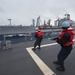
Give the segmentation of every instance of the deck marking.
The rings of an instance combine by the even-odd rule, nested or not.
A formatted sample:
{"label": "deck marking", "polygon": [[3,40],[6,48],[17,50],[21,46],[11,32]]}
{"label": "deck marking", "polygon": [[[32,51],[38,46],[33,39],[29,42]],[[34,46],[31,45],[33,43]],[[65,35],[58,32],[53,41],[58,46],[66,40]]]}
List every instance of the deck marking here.
{"label": "deck marking", "polygon": [[[28,52],[35,62],[43,73],[45,75],[56,75],[44,62],[38,57],[32,49],[34,47],[28,47],[30,48],[26,48]],[[56,45],[58,43],[53,43],[49,44],[41,45],[41,47],[52,46],[52,45]],[[75,39],[73,40],[74,42],[75,40]]]}
{"label": "deck marking", "polygon": [[52,46],[52,45],[56,45],[58,43],[53,43],[49,44],[41,45],[41,47]]}
{"label": "deck marking", "polygon": [[[31,56],[40,69],[43,73],[45,75],[56,75],[44,62],[38,57],[32,49],[34,47],[28,47],[30,48],[26,48],[28,52]],[[52,46],[52,45],[56,45],[58,43],[53,43],[51,44],[41,45],[41,47]]]}
{"label": "deck marking", "polygon": [[44,74],[45,75],[56,75],[44,62],[34,53],[35,52],[30,49],[32,48],[26,48],[28,52],[31,56],[40,69]]}

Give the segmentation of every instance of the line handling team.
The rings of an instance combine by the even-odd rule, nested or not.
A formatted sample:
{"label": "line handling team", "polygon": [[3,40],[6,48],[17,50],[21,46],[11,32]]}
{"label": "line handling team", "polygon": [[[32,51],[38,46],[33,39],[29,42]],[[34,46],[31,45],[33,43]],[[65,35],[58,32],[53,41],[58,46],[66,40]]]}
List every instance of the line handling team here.
{"label": "line handling team", "polygon": [[[59,36],[55,38],[51,38],[50,40],[55,40],[57,43],[60,44],[61,48],[57,56],[57,60],[52,62],[56,65],[60,66],[55,69],[59,71],[65,71],[64,62],[65,60],[71,52],[73,48],[73,44],[75,43],[73,41],[75,33],[73,32],[74,28],[72,28],[70,22],[69,21],[64,21],[64,22],[62,22],[61,26],[62,26],[62,30]],[[35,38],[36,38],[36,40],[34,44],[34,48],[31,49],[35,51],[36,50],[36,47],[37,47],[37,49],[41,49],[40,45],[41,45],[42,39],[43,39],[43,33],[42,30],[39,29],[38,27],[35,28]],[[38,47],[37,46],[38,46]]]}

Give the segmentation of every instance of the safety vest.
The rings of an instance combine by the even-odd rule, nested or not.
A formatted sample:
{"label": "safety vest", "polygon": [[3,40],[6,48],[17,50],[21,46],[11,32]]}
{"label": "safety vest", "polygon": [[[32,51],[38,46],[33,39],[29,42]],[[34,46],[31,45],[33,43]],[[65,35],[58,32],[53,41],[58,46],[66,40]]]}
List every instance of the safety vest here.
{"label": "safety vest", "polygon": [[73,40],[75,33],[70,30],[66,30],[64,29],[60,35],[58,39],[61,40],[62,40],[65,33],[68,32],[70,35],[70,39],[68,40],[69,41],[64,44],[62,45],[65,46],[69,46],[73,44],[74,44]]}
{"label": "safety vest", "polygon": [[38,38],[42,37],[43,35],[42,31],[41,30],[37,30],[35,33],[37,34]]}

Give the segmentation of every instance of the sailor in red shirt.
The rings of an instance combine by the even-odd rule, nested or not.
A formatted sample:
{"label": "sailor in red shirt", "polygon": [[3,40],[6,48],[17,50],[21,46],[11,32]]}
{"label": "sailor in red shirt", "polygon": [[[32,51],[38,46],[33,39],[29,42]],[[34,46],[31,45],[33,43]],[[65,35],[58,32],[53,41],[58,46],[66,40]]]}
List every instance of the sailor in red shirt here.
{"label": "sailor in red shirt", "polygon": [[62,29],[63,29],[60,35],[59,36],[59,37],[53,39],[54,41],[55,39],[57,43],[61,45],[61,49],[57,56],[57,61],[52,62],[57,65],[60,65],[60,67],[55,68],[59,71],[65,71],[64,62],[64,61],[68,56],[71,52],[73,44],[75,43],[73,41],[75,33],[74,34],[73,29],[68,28],[70,27],[70,23],[68,21],[64,21],[63,23],[62,21]]}
{"label": "sailor in red shirt", "polygon": [[36,40],[34,44],[34,48],[32,48],[32,50],[36,50],[36,47],[37,45],[39,50],[40,48],[40,46],[43,38],[43,34],[42,30],[40,30],[37,26],[35,29],[35,36]]}

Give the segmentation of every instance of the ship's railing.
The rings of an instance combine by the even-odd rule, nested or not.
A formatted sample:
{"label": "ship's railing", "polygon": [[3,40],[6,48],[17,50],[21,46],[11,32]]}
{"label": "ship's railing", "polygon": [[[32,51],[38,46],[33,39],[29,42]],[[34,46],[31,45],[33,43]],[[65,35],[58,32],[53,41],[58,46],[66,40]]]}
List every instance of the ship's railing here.
{"label": "ship's railing", "polygon": [[[36,32],[31,32],[29,33],[23,33],[19,34],[21,33],[13,34],[4,34],[0,36],[0,41],[2,41],[6,42],[6,40],[11,40],[13,43],[13,38],[15,41],[21,41],[19,39],[24,39],[22,40],[21,40],[22,42],[25,41],[35,40],[34,33]],[[44,30],[43,33],[44,34],[43,38],[55,37],[59,35],[61,30]]]}

